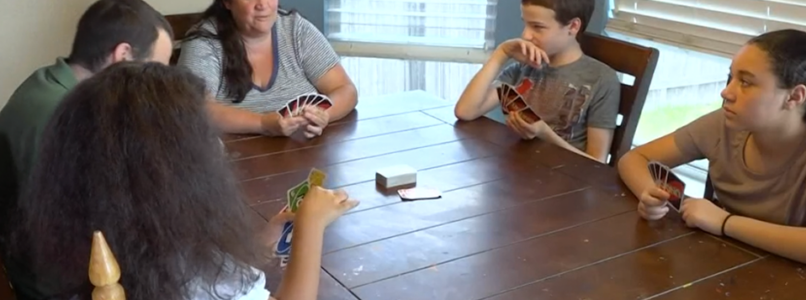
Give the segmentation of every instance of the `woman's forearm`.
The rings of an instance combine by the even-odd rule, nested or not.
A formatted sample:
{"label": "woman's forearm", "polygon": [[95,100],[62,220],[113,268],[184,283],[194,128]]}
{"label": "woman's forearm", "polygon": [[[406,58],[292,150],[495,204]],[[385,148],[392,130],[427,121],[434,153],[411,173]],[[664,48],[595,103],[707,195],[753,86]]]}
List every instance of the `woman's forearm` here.
{"label": "woman's forearm", "polygon": [[786,226],[770,223],[740,216],[731,216],[725,225],[725,235],[774,254],[788,258],[802,263],[806,263],[806,228]]}
{"label": "woman's forearm", "polygon": [[333,106],[326,111],[329,115],[329,122],[333,122],[343,118],[353,111],[357,104],[357,91],[355,85],[351,84],[345,84],[326,95],[332,100]]}

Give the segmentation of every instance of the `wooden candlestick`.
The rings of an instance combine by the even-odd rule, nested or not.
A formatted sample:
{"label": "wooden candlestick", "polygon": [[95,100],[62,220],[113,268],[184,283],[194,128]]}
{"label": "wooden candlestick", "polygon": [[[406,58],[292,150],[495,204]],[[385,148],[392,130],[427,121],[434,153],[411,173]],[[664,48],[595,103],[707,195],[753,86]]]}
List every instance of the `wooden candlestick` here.
{"label": "wooden candlestick", "polygon": [[120,269],[118,264],[101,231],[95,231],[93,235],[89,271],[89,277],[91,282],[95,287],[92,293],[92,300],[126,300],[124,289],[118,282],[120,278]]}

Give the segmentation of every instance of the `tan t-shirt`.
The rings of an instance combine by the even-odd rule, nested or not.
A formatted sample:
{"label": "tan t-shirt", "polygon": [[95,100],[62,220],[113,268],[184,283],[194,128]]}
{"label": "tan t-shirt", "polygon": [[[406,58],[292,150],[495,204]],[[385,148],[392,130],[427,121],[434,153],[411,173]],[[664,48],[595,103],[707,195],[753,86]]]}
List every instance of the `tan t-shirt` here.
{"label": "tan t-shirt", "polygon": [[725,125],[724,113],[721,109],[710,113],[677,130],[674,134],[675,144],[685,154],[709,161],[709,174],[718,200],[725,209],[733,213],[772,223],[806,227],[806,189],[803,184],[806,176],[806,142],[800,145],[801,149],[792,160],[781,169],[764,174],[757,173],[748,169],[744,161],[744,147],[749,137],[749,132],[728,129]]}

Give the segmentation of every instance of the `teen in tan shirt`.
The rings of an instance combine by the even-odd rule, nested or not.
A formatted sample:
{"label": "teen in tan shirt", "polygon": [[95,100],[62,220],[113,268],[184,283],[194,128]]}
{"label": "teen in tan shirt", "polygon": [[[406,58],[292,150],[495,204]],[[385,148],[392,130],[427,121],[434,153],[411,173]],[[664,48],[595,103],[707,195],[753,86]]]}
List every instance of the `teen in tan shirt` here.
{"label": "teen in tan shirt", "polygon": [[705,158],[709,160],[709,171],[721,208],[708,200],[691,198],[684,201],[681,207],[682,216],[688,226],[699,228],[714,235],[725,235],[770,252],[802,262],[806,261],[806,141],[806,32],[794,30],[782,30],[764,34],[749,41],[735,56],[731,65],[729,83],[722,93],[724,101],[723,108],[706,115],[670,134],[635,149],[624,156],[619,163],[619,172],[624,181],[639,199],[638,212],[645,220],[661,219],[668,211],[666,204],[669,195],[655,186],[647,168],[648,161],[658,161],[672,167]]}

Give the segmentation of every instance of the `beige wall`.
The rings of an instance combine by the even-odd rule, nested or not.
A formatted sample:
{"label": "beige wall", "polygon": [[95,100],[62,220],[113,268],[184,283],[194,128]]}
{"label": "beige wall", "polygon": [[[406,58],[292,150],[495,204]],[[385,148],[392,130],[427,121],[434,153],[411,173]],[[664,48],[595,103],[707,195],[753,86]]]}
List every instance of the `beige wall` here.
{"label": "beige wall", "polygon": [[[56,57],[68,55],[71,46],[77,20],[83,12],[94,0],[2,0],[0,12],[0,54],[0,108],[4,105],[15,88],[32,72],[42,66],[52,63]],[[202,11],[213,0],[145,0],[164,14],[171,14]]]}

